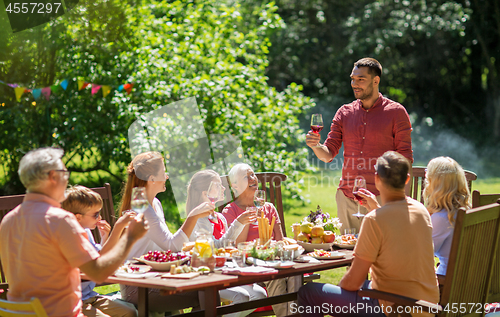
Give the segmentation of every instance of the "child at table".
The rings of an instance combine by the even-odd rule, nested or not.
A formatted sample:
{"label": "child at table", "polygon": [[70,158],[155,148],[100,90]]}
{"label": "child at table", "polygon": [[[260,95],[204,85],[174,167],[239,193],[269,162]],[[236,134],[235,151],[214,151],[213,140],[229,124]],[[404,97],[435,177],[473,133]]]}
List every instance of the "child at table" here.
{"label": "child at table", "polygon": [[[198,219],[192,234],[190,236],[190,241],[196,241],[196,231],[203,230],[212,233],[215,247],[221,248],[225,239],[236,240],[246,226],[256,220],[256,212],[247,211],[238,216],[232,223],[228,229],[227,221],[224,216],[220,213],[213,211],[213,219],[209,219],[208,216]],[[211,182],[221,182],[219,174],[213,170],[207,169],[195,173],[189,182],[187,195],[186,210],[188,213],[204,202],[209,202],[207,192]],[[233,303],[240,303],[267,297],[266,290],[257,284],[249,284],[219,290],[220,297],[223,301],[227,300]],[[253,309],[225,315],[227,317],[243,317],[251,313]],[[218,200],[224,200],[223,189],[221,195]]]}
{"label": "child at table", "polygon": [[[123,231],[135,214],[131,212],[125,214],[117,220],[113,231],[110,236],[111,227],[106,221],[101,219],[100,213],[103,203],[101,196],[97,193],[86,187],[77,185],[69,188],[66,192],[66,198],[62,204],[62,208],[71,212],[75,215],[79,223],[85,230],[92,245],[102,254],[110,250],[119,239]],[[137,316],[137,311],[133,305],[120,300],[112,300],[106,296],[100,295],[93,290],[96,285],[93,281],[81,282],[82,296],[82,312],[86,317],[104,316],[133,317]],[[102,246],[95,243],[91,230],[97,227],[101,238]]]}

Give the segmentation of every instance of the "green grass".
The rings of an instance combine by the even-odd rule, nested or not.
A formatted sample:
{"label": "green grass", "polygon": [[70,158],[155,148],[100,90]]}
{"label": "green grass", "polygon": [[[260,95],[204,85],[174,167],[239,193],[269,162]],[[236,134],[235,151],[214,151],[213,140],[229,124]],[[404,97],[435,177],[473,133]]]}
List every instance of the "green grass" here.
{"label": "green grass", "polygon": [[[301,220],[308,215],[310,210],[315,210],[317,205],[320,205],[324,212],[328,212],[333,217],[337,217],[337,209],[335,200],[335,196],[339,181],[340,171],[324,171],[312,174],[303,175],[303,180],[305,185],[305,189],[301,194],[311,202],[302,202],[295,200],[284,198],[284,211],[287,236],[294,237],[290,225]],[[483,194],[487,194],[500,193],[500,178],[489,178],[487,179],[479,179],[473,182],[472,189],[478,190]],[[320,272],[321,279],[317,282],[337,284],[346,271],[346,267],[332,270]],[[96,288],[97,291],[103,294],[119,290],[118,285],[109,285]],[[178,230],[169,224],[170,231]]]}

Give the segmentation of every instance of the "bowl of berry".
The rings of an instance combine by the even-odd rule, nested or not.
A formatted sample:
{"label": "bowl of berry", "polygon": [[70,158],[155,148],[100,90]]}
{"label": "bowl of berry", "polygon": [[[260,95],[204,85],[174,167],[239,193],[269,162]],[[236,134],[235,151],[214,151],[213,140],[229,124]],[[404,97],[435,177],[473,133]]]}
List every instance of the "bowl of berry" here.
{"label": "bowl of berry", "polygon": [[160,271],[169,271],[171,266],[174,265],[179,266],[186,262],[190,259],[189,255],[183,252],[173,252],[170,250],[165,251],[148,251],[148,253],[143,255],[139,258],[136,258],[137,261],[141,262],[150,266],[155,270]]}

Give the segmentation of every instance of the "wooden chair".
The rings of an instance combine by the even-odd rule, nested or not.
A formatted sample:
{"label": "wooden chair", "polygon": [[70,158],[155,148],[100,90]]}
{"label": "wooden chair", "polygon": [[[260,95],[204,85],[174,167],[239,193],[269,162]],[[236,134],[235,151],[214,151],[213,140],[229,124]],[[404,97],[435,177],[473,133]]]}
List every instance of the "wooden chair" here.
{"label": "wooden chair", "polygon": [[[405,190],[408,195],[414,199],[424,203],[424,200],[422,194],[425,187],[425,171],[426,167],[414,166],[412,169],[412,175],[409,182],[406,186]],[[465,170],[465,174],[468,185],[470,191],[472,186],[472,181],[477,180],[477,175],[473,172]]]}
{"label": "wooden chair", "polygon": [[0,316],[3,317],[33,316],[44,317],[48,317],[48,316],[39,299],[34,297],[28,302],[14,302],[0,299]]}
{"label": "wooden chair", "polygon": [[[457,215],[448,266],[440,301],[440,315],[447,316],[464,316],[483,308],[487,300],[490,287],[490,282],[493,272],[495,256],[495,250],[497,250],[500,233],[500,203],[496,203],[475,208],[468,211],[461,207]],[[397,311],[395,306],[405,306],[422,307],[425,312],[438,313],[438,308],[434,304],[406,297],[375,290],[361,290],[357,293],[361,296],[382,299],[394,303],[393,312]],[[475,303],[471,311],[470,305],[466,304],[466,312],[462,310],[460,303]],[[453,303],[458,303],[458,311],[453,311]]]}
{"label": "wooden chair", "polygon": [[498,194],[480,194],[479,190],[474,190],[472,193],[472,206],[473,208],[486,205],[493,203],[495,203],[499,198],[500,200],[500,193]]}

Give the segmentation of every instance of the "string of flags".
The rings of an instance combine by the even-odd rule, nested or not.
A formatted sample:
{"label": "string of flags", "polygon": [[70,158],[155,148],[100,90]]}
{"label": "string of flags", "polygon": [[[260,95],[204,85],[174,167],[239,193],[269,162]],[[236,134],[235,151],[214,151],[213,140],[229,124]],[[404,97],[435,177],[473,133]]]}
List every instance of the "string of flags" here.
{"label": "string of flags", "polygon": [[[51,94],[58,94],[61,88],[67,90],[69,83],[68,79],[64,79],[61,83],[47,87],[30,89],[21,86],[17,84],[7,83],[0,80],[0,84],[6,85],[14,89],[16,100],[20,103],[21,98],[24,93],[31,93],[36,101],[42,96],[49,100]],[[92,83],[87,82],[83,80],[77,80],[78,89],[79,91],[90,87],[92,95],[96,94],[100,89],[102,93],[104,99],[115,87],[110,85],[100,85]],[[132,88],[134,84],[132,83],[127,83],[118,86],[117,90],[120,91],[125,90],[130,95]]]}

